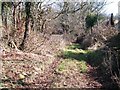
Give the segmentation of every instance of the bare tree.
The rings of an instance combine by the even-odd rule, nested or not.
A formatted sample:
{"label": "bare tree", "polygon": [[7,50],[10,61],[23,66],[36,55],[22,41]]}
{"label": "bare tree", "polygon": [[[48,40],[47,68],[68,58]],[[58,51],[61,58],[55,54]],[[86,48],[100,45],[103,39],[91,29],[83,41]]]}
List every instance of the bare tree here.
{"label": "bare tree", "polygon": [[25,5],[26,18],[25,22],[26,20],[25,25],[25,30],[23,40],[19,48],[22,49],[24,49],[25,42],[27,38],[29,29],[28,25],[29,27],[30,15],[31,2],[26,2]]}

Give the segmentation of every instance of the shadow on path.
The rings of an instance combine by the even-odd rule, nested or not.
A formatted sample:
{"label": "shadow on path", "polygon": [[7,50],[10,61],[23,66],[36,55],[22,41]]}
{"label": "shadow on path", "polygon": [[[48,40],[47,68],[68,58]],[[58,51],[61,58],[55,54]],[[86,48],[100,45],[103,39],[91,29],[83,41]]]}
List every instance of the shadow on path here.
{"label": "shadow on path", "polygon": [[[105,65],[106,63],[105,64],[105,59],[110,57],[110,56],[108,57],[107,55],[109,52],[109,50],[119,50],[120,48],[120,34],[117,35],[111,38],[107,41],[105,42],[106,44],[106,46],[98,50],[94,51],[84,50],[80,49],[80,45],[76,44],[78,45],[76,47],[72,47],[73,51],[71,50],[65,51],[63,56],[61,56],[65,59],[69,59],[81,61],[86,61],[91,67],[92,65],[93,70],[92,68],[89,72],[87,72],[88,75],[96,81],[102,84],[102,88],[110,88],[110,89],[114,88],[118,88],[117,84],[114,82],[113,81],[111,78],[111,74],[108,68],[109,67]],[[75,50],[78,49],[78,50],[76,53],[74,50]],[[120,67],[120,62],[119,65]]]}

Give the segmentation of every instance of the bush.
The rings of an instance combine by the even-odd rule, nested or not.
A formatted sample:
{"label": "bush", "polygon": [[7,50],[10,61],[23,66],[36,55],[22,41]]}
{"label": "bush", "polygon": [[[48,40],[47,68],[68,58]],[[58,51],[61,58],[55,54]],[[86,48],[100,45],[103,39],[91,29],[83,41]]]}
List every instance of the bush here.
{"label": "bush", "polygon": [[85,19],[86,25],[87,30],[88,29],[92,29],[93,26],[97,23],[98,15],[94,14],[88,14],[86,17],[86,21]]}

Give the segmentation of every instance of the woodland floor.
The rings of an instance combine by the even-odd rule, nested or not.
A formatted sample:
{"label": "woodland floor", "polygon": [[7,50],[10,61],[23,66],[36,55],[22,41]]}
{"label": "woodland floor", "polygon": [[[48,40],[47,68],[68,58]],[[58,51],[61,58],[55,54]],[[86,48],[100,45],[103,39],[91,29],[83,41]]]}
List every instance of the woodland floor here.
{"label": "woodland floor", "polygon": [[[89,63],[88,62],[87,53],[91,52],[89,51],[83,50],[76,46],[74,48],[74,44],[71,44],[72,47],[68,48],[67,45],[67,41],[60,35],[52,35],[49,40],[44,43],[44,44],[37,48],[37,50],[43,52],[41,53],[37,52],[33,53],[26,53],[21,51],[17,51],[5,52],[1,55],[2,63],[3,61],[2,74],[2,81],[0,84],[0,88],[4,88],[6,87],[11,88],[9,87],[16,88],[33,88],[37,87],[50,88],[111,88],[113,87],[113,83],[108,79],[107,81],[107,76],[106,76],[100,72],[101,71],[96,68],[98,67],[94,67]],[[61,54],[60,50],[67,49],[75,53],[71,54],[66,54],[65,58],[64,56],[61,56]],[[79,57],[75,56],[79,53]],[[71,56],[73,56],[74,57],[68,58]],[[66,55],[70,55],[70,56],[68,56]]]}

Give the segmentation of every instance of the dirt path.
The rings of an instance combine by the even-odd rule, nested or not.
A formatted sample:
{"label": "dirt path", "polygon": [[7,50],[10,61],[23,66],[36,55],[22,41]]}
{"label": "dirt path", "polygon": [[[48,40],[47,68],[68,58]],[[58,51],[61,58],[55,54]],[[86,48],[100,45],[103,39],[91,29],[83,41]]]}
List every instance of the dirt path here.
{"label": "dirt path", "polygon": [[[102,85],[99,83],[87,73],[80,73],[80,71],[75,68],[74,67],[72,64],[70,65],[68,70],[64,73],[60,73],[56,72],[56,69],[64,59],[58,58],[57,56],[58,52],[66,46],[66,41],[63,37],[62,35],[52,35],[48,41],[44,43],[41,47],[37,48],[37,51],[35,52],[41,52],[41,54],[40,55],[32,53],[16,52],[15,51],[11,52],[5,52],[1,55],[3,62],[3,84],[2,82],[3,87],[46,87],[72,88],[100,88]],[[92,70],[92,72],[92,73],[96,73],[95,72],[92,67],[91,67],[88,65],[91,70],[88,70],[89,73]]]}

